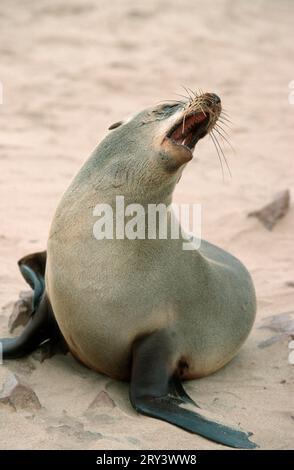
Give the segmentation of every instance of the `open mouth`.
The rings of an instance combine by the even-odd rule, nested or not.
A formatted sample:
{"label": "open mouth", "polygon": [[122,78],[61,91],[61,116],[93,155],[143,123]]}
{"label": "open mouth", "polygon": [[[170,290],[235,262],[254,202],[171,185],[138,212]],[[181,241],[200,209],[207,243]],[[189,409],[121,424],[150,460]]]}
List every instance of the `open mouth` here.
{"label": "open mouth", "polygon": [[203,112],[195,112],[185,116],[181,121],[177,122],[167,134],[167,138],[171,140],[173,143],[187,147],[192,151],[199,139],[203,138],[207,134],[210,118],[208,113],[206,114]]}

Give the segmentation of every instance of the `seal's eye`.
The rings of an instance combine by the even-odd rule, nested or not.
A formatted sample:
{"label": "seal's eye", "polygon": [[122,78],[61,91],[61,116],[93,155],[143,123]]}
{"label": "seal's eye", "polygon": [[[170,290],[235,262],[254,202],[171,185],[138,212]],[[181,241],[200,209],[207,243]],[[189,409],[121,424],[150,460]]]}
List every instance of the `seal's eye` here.
{"label": "seal's eye", "polygon": [[123,124],[123,121],[119,121],[117,122],[116,122],[109,127],[108,130],[112,130],[117,128],[118,127]]}
{"label": "seal's eye", "polygon": [[173,103],[168,103],[164,104],[159,107],[154,111],[161,119],[166,118],[172,115],[178,108],[182,107],[182,104],[177,102]]}
{"label": "seal's eye", "polygon": [[170,104],[166,104],[161,107],[162,110],[169,110],[171,108],[178,107],[179,105],[179,103],[168,103]]}
{"label": "seal's eye", "polygon": [[175,109],[173,108],[177,108],[181,105],[180,104],[176,102],[174,103],[165,104],[160,107],[158,111],[161,112],[165,113],[174,112]]}

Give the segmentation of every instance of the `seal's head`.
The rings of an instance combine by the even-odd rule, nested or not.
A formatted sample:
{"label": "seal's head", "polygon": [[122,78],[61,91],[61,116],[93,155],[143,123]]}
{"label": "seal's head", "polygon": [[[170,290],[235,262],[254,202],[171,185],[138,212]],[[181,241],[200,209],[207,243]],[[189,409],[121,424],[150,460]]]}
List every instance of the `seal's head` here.
{"label": "seal's head", "polygon": [[177,111],[174,107],[173,119],[167,122],[167,126],[163,140],[158,142],[164,151],[168,153],[170,158],[171,166],[178,167],[192,159],[194,149],[198,141],[207,135],[213,128],[216,123],[221,112],[221,100],[217,95],[210,93],[206,93],[186,103],[182,109],[179,104]]}
{"label": "seal's head", "polygon": [[115,181],[115,187],[122,186],[126,189],[130,186],[133,192],[137,189],[146,190],[146,184],[150,192],[156,188],[166,189],[170,194],[180,175],[184,165],[193,158],[193,152],[197,142],[211,131],[219,118],[221,111],[221,99],[213,93],[205,93],[184,101],[164,102],[144,110],[126,121],[121,121],[110,126],[111,133],[102,141],[103,155],[100,164]]}

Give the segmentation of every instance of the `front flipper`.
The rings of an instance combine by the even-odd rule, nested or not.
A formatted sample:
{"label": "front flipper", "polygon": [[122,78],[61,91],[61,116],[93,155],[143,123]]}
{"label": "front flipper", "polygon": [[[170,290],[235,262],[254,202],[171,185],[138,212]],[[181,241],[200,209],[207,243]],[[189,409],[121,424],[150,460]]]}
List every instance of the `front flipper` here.
{"label": "front flipper", "polygon": [[157,332],[149,336],[142,338],[135,343],[133,353],[132,375],[131,379],[130,394],[131,403],[138,412],[153,417],[166,421],[193,433],[198,434],[211,440],[231,447],[251,449],[258,446],[249,440],[250,433],[212,421],[199,413],[199,408],[194,411],[184,408],[185,404],[196,404],[177,383],[178,379],[175,374],[177,368],[175,351],[168,336],[163,332]]}

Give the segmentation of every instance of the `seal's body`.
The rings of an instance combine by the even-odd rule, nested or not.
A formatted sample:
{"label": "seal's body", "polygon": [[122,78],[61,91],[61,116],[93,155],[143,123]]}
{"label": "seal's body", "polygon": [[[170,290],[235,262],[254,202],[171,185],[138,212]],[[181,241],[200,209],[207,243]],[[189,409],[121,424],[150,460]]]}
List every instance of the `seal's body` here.
{"label": "seal's body", "polygon": [[[96,239],[93,234],[95,208],[100,204],[107,204],[114,208],[117,194],[124,197],[125,206],[136,203],[147,209],[152,204],[169,206],[172,200],[172,193],[184,167],[192,157],[192,152],[198,140],[206,135],[214,126],[221,112],[220,100],[215,94],[205,94],[186,103],[167,103],[145,110],[126,123],[119,125],[103,140],[81,170],[63,197],[52,223],[47,250],[47,260],[40,262],[38,253],[33,260],[27,257],[20,261],[21,270],[28,282],[39,292],[46,268],[44,296],[35,300],[36,312],[23,340],[4,340],[4,357],[14,357],[31,349],[59,328],[73,355],[89,367],[115,378],[131,380],[130,396],[133,406],[142,413],[163,419],[191,431],[235,447],[254,447],[247,433],[207,420],[198,413],[181,408],[180,404],[193,403],[181,386],[178,378],[191,379],[208,375],[226,364],[236,353],[250,332],[255,316],[255,294],[251,279],[245,267],[235,258],[221,249],[203,241],[197,250],[183,250],[184,239],[160,238],[157,231],[153,238],[122,239],[115,231],[113,239]],[[113,211],[114,223],[120,215]]]}
{"label": "seal's body", "polygon": [[[53,223],[47,253],[46,286],[56,319],[63,335],[73,354],[89,367],[118,379],[129,379],[132,345],[137,337],[164,329],[172,341],[175,359],[186,364],[183,374],[184,378],[195,378],[210,374],[228,362],[238,350],[250,332],[255,317],[255,297],[251,280],[244,266],[235,258],[221,249],[203,241],[199,250],[183,251],[183,240],[145,240],[95,240],[90,229],[93,219],[90,200],[81,198],[68,213],[58,212],[58,220],[66,221],[62,231],[58,230],[59,223]],[[85,207],[89,208],[89,214],[78,227],[74,223],[74,231],[70,221],[81,220]],[[66,197],[65,207],[72,207]],[[71,269],[63,270],[67,262]]]}

